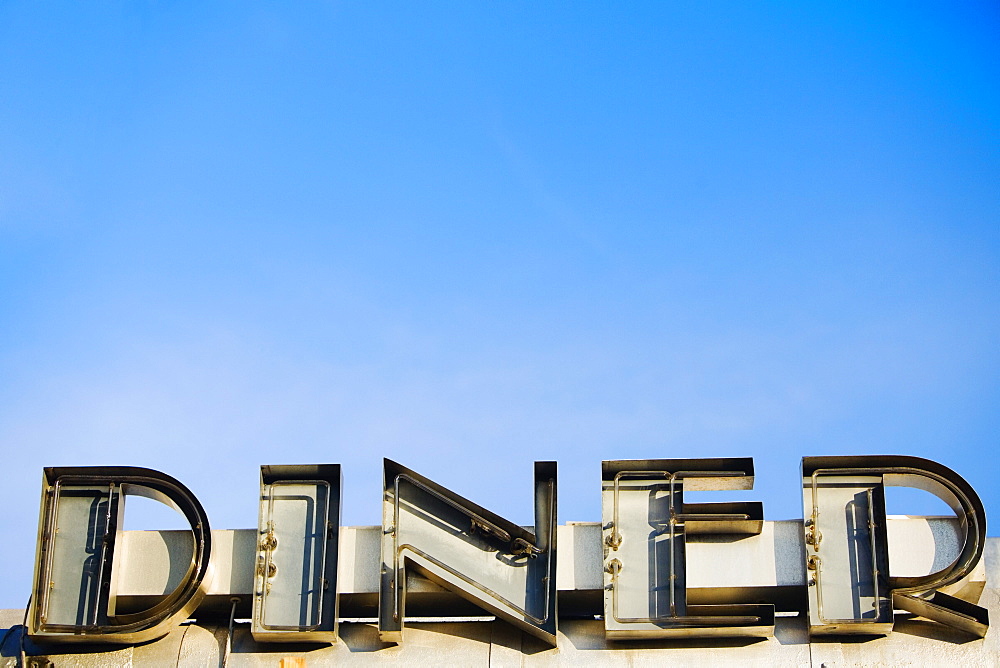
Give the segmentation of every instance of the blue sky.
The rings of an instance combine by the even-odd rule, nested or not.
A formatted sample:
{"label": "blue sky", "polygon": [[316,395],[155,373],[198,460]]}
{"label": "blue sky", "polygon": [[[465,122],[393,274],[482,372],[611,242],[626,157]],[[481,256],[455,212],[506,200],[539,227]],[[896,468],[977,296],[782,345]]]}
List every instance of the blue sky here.
{"label": "blue sky", "polygon": [[[392,457],[518,522],[531,523],[531,461],[554,458],[560,465],[560,521],[600,519],[599,461],[643,457],[753,456],[757,466],[756,498],[770,520],[801,517],[798,464],[804,455],[897,453],[928,457],[956,469],[977,488],[994,518],[1000,510],[994,450],[1000,435],[1000,11],[991,3],[801,5],[797,3],[313,3],[291,8],[267,3],[4,3],[0,4],[0,429],[5,477],[0,531],[10,547],[0,554],[0,607],[22,607],[29,594],[42,466],[110,464],[149,466],[176,476],[200,497],[216,529],[254,526],[259,464],[340,462],[345,466],[345,523],[376,524],[380,516],[381,457]],[[924,512],[915,497],[897,512]]]}

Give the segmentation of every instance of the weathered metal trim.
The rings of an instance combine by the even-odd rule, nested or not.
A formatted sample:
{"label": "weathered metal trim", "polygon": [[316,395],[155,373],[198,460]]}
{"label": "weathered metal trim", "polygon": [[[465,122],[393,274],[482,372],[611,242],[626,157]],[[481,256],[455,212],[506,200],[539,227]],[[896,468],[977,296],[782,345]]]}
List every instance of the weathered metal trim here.
{"label": "weathered metal trim", "polygon": [[[763,525],[763,511],[760,503],[689,504],[683,503],[683,489],[747,489],[752,487],[753,463],[751,458],[622,461],[602,461],[602,472],[605,521],[603,546],[607,583],[605,595],[605,626],[608,637],[614,639],[719,636],[745,636],[766,637],[774,633],[774,605],[689,605],[686,601],[685,569],[683,544],[678,550],[678,540],[686,542],[689,522],[692,534],[729,533],[752,535],[760,532]],[[626,617],[619,612],[620,577],[624,564],[615,556],[623,542],[621,510],[621,481],[626,478],[637,479],[648,484],[641,491],[666,486],[668,495],[667,527],[654,528],[653,534],[666,533],[669,569],[666,586],[669,594],[669,614]],[[662,586],[657,580],[649,582],[650,592]],[[608,495],[611,499],[610,513],[607,507]],[[654,564],[660,561],[651,555]]]}
{"label": "weathered metal trim", "polygon": [[[154,470],[138,467],[56,467],[44,469],[36,570],[29,613],[28,632],[33,639],[88,643],[139,643],[160,637],[195,611],[212,581],[210,564],[212,537],[207,515],[194,494],[173,477]],[[190,563],[178,587],[151,608],[136,613],[115,615],[115,592],[111,591],[113,555],[116,535],[121,532],[120,519],[124,509],[123,497],[131,494],[149,497],[170,505],[183,514],[191,527],[194,548]],[[94,623],[83,625],[48,625],[44,617],[51,573],[53,555],[50,550],[59,496],[62,488],[107,485],[109,489],[109,506],[98,586],[107,591],[101,597]]]}
{"label": "weathered metal trim", "polygon": [[[411,567],[433,581],[551,644],[555,644],[556,624],[556,519],[557,513],[556,462],[535,462],[535,531],[529,531],[477,505],[405,467],[386,459],[384,466],[384,498],[381,582],[379,600],[379,633],[384,641],[401,643],[406,601],[406,572]],[[496,544],[495,549],[514,558],[543,559],[544,566],[534,587],[541,596],[541,612],[537,614],[516,603],[447,563],[446,557],[433,555],[420,547],[400,540],[401,504],[406,486],[438,503],[468,518],[469,528],[462,532],[471,535],[477,533]],[[434,573],[431,566],[465,583],[469,588],[464,589]],[[434,516],[433,503],[423,507],[411,496],[406,499],[412,505],[417,505],[429,518]]]}
{"label": "weathered metal trim", "polygon": [[[263,642],[336,642],[339,611],[338,578],[340,520],[342,503],[342,470],[339,464],[261,466],[260,493],[257,538],[257,557],[255,565],[251,632],[256,640]],[[272,514],[276,487],[304,485],[326,490],[326,501],[321,513],[320,557],[316,563],[309,561],[314,570],[314,585],[316,589],[316,620],[314,624],[294,625],[278,625],[265,623],[272,577],[280,575],[273,567],[275,550],[281,550],[275,538]],[[304,553],[297,558],[309,560],[308,555]],[[314,517],[312,523],[314,529],[318,521]]]}
{"label": "weathered metal trim", "polygon": [[[923,458],[898,455],[860,456],[805,457],[802,461],[803,484],[809,486],[811,502],[804,510],[807,551],[807,566],[816,576],[808,585],[816,588],[818,618],[827,628],[810,625],[810,633],[845,633],[854,625],[860,633],[888,634],[892,627],[891,605],[882,605],[877,619],[828,619],[824,616],[822,592],[822,559],[819,554],[821,537],[817,535],[819,515],[818,486],[820,477],[851,476],[878,477],[879,498],[874,498],[872,488],[868,490],[869,535],[871,544],[876,602],[880,599],[878,584],[884,579],[889,590],[882,598],[901,609],[923,609],[932,618],[982,637],[989,625],[985,609],[934,590],[955,584],[972,573],[982,556],[986,540],[986,524],[985,511],[979,496],[964,478],[946,466]],[[912,487],[930,492],[944,501],[954,510],[964,534],[962,547],[955,561],[934,573],[916,577],[890,577],[889,571],[885,508],[880,489],[886,485]],[[880,569],[880,559],[884,560],[885,568]]]}

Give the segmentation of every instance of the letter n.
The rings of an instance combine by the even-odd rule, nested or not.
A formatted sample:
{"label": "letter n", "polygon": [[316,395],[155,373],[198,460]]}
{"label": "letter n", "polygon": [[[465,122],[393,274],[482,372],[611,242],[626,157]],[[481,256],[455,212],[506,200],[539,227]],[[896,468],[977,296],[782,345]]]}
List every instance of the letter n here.
{"label": "letter n", "polygon": [[411,569],[488,611],[552,645],[556,645],[556,462],[536,462],[534,472],[535,525],[532,530],[521,527],[481,507],[407,468],[387,459],[384,463],[384,484],[379,611],[379,634],[384,642],[401,642],[406,606],[407,571]]}

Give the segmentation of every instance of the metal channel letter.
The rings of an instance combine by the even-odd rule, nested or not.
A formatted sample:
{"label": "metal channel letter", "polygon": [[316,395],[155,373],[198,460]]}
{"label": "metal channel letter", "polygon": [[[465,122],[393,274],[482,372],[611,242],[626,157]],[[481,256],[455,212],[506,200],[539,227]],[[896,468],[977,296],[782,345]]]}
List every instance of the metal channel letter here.
{"label": "metal channel letter", "polygon": [[[810,634],[816,635],[833,634],[889,634],[893,625],[893,609],[903,609],[982,638],[988,627],[988,611],[970,602],[953,597],[944,591],[970,574],[981,559],[986,539],[986,520],[981,500],[969,484],[953,470],[926,459],[906,456],[850,456],[842,457],[807,457],[802,459],[802,475]],[[937,572],[917,577],[893,577],[889,560],[884,489],[887,485],[913,487],[935,494],[955,511],[964,540],[957,560]]]}
{"label": "metal channel letter", "polygon": [[297,642],[314,641],[336,643],[338,610],[337,575],[342,480],[340,464],[312,465],[261,466],[257,554],[254,587],[252,635],[259,642],[288,641]]}
{"label": "metal channel letter", "polygon": [[604,611],[606,636],[612,640],[687,637],[737,636],[766,637],[774,634],[774,606],[766,604],[723,604],[701,605],[688,603],[686,580],[686,544],[688,535],[701,534],[757,535],[763,530],[763,506],[758,502],[715,503],[684,503],[684,490],[752,489],[754,474],[751,458],[729,458],[721,459],[678,459],[602,461],[602,531],[604,562]]}
{"label": "metal channel letter", "polygon": [[535,525],[532,531],[517,525],[477,505],[407,468],[387,459],[384,463],[384,490],[379,603],[379,633],[383,641],[401,643],[406,601],[406,574],[410,567],[429,579],[554,646],[556,642],[556,462],[536,462],[534,466]]}
{"label": "metal channel letter", "polygon": [[[37,639],[60,642],[137,643],[162,637],[190,614],[202,599],[209,585],[211,534],[206,514],[194,495],[174,478],[153,470],[135,467],[62,467],[44,469],[37,549],[31,602],[28,617],[28,634]],[[114,558],[122,529],[126,498],[131,495],[148,497],[166,504],[183,514],[190,524],[193,537],[193,549],[180,566],[184,574],[177,588],[148,609],[128,614],[116,613]]]}

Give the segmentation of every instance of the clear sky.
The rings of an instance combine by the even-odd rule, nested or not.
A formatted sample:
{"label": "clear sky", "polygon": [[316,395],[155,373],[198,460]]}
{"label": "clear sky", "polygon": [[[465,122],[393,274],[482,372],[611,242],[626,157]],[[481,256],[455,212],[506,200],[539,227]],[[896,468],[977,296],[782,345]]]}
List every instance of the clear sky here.
{"label": "clear sky", "polygon": [[[996,449],[1000,428],[1000,15],[996,3],[328,3],[48,3],[0,2],[0,445],[2,449],[0,607],[23,607],[29,593],[42,467],[58,465],[140,465],[173,474],[199,495],[215,528],[254,527],[259,464],[342,462],[345,524],[379,523],[382,456],[393,458],[519,523],[531,523],[531,470],[536,458],[559,461],[560,520],[598,521],[601,459],[752,456],[767,519],[802,517],[798,472],[802,455],[907,454],[933,458],[965,475],[1000,522]],[[922,512],[920,499],[893,512]]]}

